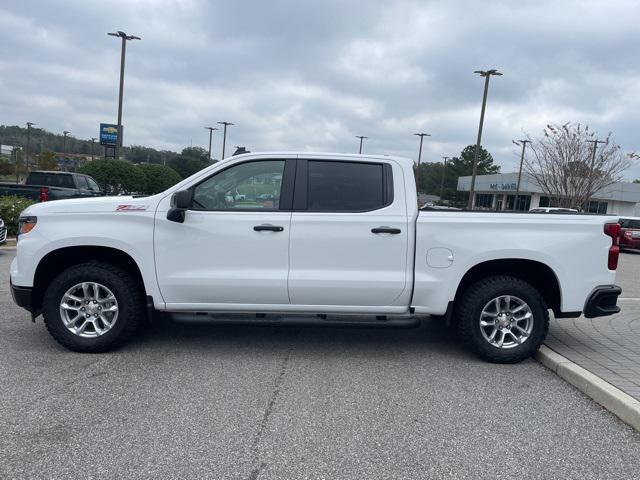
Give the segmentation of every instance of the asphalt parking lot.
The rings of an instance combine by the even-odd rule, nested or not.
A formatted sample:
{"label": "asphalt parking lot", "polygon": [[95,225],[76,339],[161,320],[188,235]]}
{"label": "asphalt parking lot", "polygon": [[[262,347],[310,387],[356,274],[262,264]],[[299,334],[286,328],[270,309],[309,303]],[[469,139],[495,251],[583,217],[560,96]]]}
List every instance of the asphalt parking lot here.
{"label": "asphalt parking lot", "polygon": [[478,360],[460,348],[455,338],[435,321],[424,321],[420,328],[400,330],[167,323],[153,325],[134,342],[111,354],[85,355],[68,352],[52,341],[40,320],[32,325],[27,313],[14,306],[9,295],[8,268],[14,249],[0,249],[0,478],[215,478],[234,479],[331,478],[352,479],[403,478],[637,478],[640,471],[640,435],[532,359],[517,365],[491,365]]}

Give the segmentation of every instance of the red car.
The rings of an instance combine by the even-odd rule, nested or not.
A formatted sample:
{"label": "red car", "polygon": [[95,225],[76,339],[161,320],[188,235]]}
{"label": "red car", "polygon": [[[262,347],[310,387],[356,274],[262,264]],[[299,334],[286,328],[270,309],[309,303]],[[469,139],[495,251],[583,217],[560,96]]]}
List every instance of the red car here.
{"label": "red car", "polygon": [[640,218],[621,218],[619,222],[621,227],[619,237],[619,243],[620,249],[640,249]]}

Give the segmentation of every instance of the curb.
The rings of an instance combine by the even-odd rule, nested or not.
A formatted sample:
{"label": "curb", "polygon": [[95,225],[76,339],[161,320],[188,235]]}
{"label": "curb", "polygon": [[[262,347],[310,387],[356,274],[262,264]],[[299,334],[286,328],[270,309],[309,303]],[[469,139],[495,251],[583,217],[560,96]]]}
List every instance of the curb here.
{"label": "curb", "polygon": [[543,344],[535,356],[536,360],[588,396],[615,415],[621,420],[640,432],[640,402],[626,393],[610,384],[594,374],[547,347]]}

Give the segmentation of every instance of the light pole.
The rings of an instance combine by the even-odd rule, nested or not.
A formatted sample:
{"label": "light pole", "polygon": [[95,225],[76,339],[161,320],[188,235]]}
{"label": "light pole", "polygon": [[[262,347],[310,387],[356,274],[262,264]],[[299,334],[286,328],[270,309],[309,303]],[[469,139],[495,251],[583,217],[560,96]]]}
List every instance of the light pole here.
{"label": "light pole", "polygon": [[444,181],[445,177],[445,173],[447,161],[450,157],[444,156],[443,157],[443,167],[441,181],[440,197],[440,201],[442,201],[443,197]]}
{"label": "light pole", "polygon": [[222,151],[221,160],[225,158],[226,137],[227,131],[227,127],[229,126],[233,126],[234,124],[230,122],[226,121],[221,121],[223,122],[217,122],[217,124],[220,124],[224,126],[223,133],[223,140]]}
{"label": "light pole", "polygon": [[475,71],[474,73],[480,74],[480,76],[485,78],[484,91],[481,112],[477,141],[474,155],[472,175],[468,205],[468,209],[471,210],[473,206],[473,202],[475,183],[477,172],[477,166],[480,150],[481,141],[484,118],[485,111],[488,92],[489,80],[492,75],[500,76],[503,74],[494,69],[484,71]]}
{"label": "light pole", "polygon": [[67,137],[71,132],[65,130],[64,132],[63,130],[63,160],[65,168],[65,172],[67,169],[67,161],[66,154],[67,156],[66,147],[66,143]]}
{"label": "light pole", "polygon": [[518,210],[519,190],[520,192],[521,177],[526,144],[531,142],[525,139],[523,140],[517,140],[519,141],[511,140],[515,145],[522,146],[521,156],[517,183],[517,187],[514,206],[514,210]]}
{"label": "light pole", "polygon": [[593,146],[591,162],[589,173],[588,186],[589,191],[587,192],[590,198],[587,198],[586,207],[588,212],[588,205],[590,201],[591,195],[591,188],[593,177],[593,171],[595,163],[597,147],[598,144],[606,144],[608,141],[603,141],[595,139],[596,140],[587,140],[587,143],[593,143]]}
{"label": "light pole", "polygon": [[420,170],[422,151],[423,144],[423,140],[425,136],[431,136],[430,134],[424,133],[414,133],[415,136],[419,136],[420,138],[419,149],[419,153],[417,165],[416,177],[416,181],[417,191],[419,191],[420,183]]}
{"label": "light pole", "polygon": [[31,127],[35,125],[35,124],[31,122],[26,122],[27,128],[27,137],[26,154],[25,156],[26,160],[27,172],[31,171],[30,170],[30,135]]}
{"label": "light pole", "polygon": [[359,152],[357,153],[361,154],[362,152],[363,140],[369,138],[366,136],[356,136],[356,138],[359,138]]}
{"label": "light pole", "polygon": [[126,46],[126,42],[129,40],[141,40],[140,36],[128,35],[122,31],[118,31],[116,32],[108,33],[109,36],[120,37],[122,41],[121,46],[121,57],[120,76],[119,91],[118,114],[117,126],[118,128],[118,136],[117,145],[115,151],[115,156],[117,160],[119,157],[120,149],[123,143],[122,134],[122,107],[123,99],[124,77]]}
{"label": "light pole", "polygon": [[209,145],[208,154],[210,164],[211,162],[211,157],[212,139],[212,133],[214,130],[218,130],[217,128],[213,127],[203,127],[208,130],[209,130]]}
{"label": "light pole", "polygon": [[94,149],[95,141],[98,139],[94,137],[92,137],[91,140],[91,160],[94,161]]}

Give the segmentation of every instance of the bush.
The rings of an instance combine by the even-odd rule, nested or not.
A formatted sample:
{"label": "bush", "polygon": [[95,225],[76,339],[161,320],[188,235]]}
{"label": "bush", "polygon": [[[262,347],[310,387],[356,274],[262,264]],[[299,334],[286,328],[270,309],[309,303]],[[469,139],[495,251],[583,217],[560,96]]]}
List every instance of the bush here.
{"label": "bush", "polygon": [[94,178],[100,186],[108,194],[112,194],[142,192],[144,188],[144,175],[141,170],[129,162],[122,160],[96,160],[86,164],[79,169],[79,172],[90,176]]}
{"label": "bush", "polygon": [[2,196],[0,199],[0,218],[4,221],[8,231],[8,235],[15,235],[17,231],[19,217],[22,211],[36,202],[26,198],[15,196]]}
{"label": "bush", "polygon": [[160,164],[141,164],[135,166],[143,173],[144,181],[142,193],[152,195],[164,191],[182,180],[179,174],[171,168]]}

